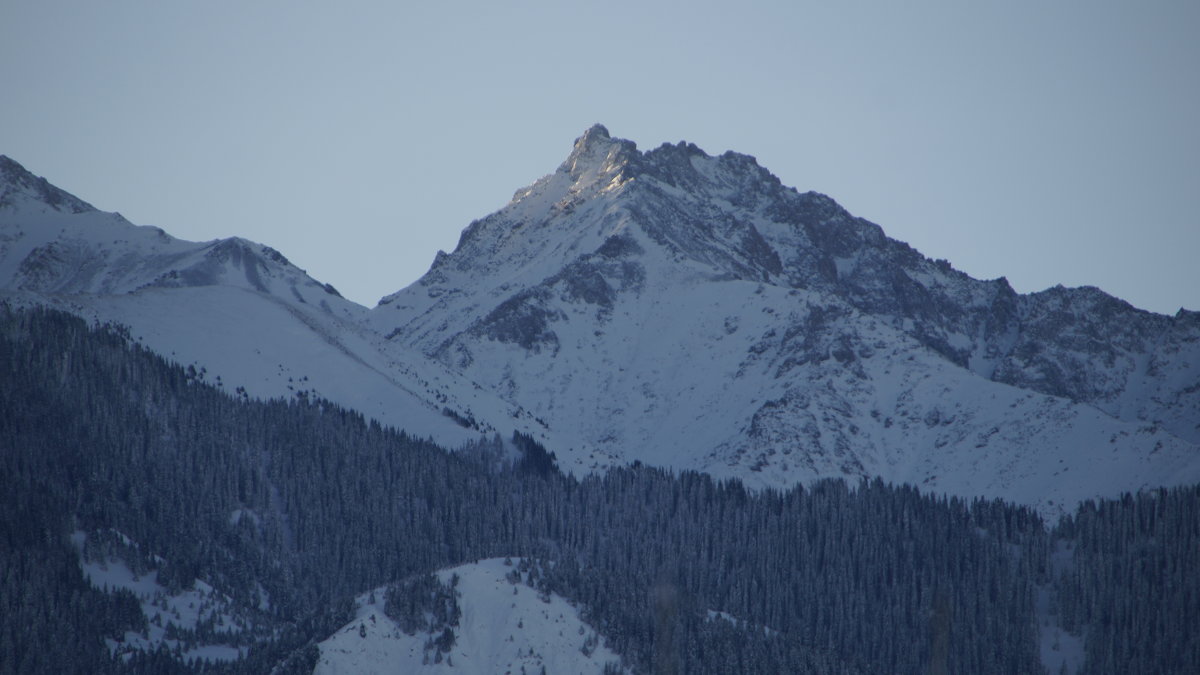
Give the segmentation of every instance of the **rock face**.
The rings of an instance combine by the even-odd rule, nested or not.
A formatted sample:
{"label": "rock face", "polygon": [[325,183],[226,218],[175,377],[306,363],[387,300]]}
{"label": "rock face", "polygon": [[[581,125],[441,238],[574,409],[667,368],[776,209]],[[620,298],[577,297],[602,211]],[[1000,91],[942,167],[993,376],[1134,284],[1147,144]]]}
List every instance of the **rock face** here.
{"label": "rock face", "polygon": [[569,444],[557,450],[601,466],[607,461],[642,461],[742,477],[753,483],[780,486],[820,476],[881,476],[956,493],[1004,496],[1041,504],[1049,514],[1065,501],[1196,476],[1200,425],[1200,323],[1190,311],[1171,317],[1144,312],[1091,287],[1018,295],[1004,279],[978,281],[893,239],[823,195],[793,191],[745,154],[708,155],[692,144],[665,145],[644,153],[597,125],[586,131],[559,170],[516,193],[510,205],[466,228],[454,253],[440,254],[431,270],[414,285],[382,300],[369,321],[392,340],[412,347],[530,410]]}

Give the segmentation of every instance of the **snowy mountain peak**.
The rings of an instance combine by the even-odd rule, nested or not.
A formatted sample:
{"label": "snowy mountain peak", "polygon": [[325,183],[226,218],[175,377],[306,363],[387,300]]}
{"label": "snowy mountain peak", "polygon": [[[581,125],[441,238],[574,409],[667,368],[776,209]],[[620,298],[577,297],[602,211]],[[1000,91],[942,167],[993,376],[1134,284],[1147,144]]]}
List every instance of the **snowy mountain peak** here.
{"label": "snowy mountain peak", "polygon": [[607,127],[600,123],[596,123],[587,129],[574,143],[577,148],[590,143],[611,140],[611,137]]}
{"label": "snowy mountain peak", "polygon": [[580,188],[587,184],[603,179],[610,179],[619,173],[639,156],[634,143],[623,139],[613,139],[604,125],[596,124],[589,128],[576,140],[572,151],[559,170],[568,174]]}
{"label": "snowy mountain peak", "polygon": [[[442,256],[421,281],[386,298],[370,314],[375,329],[533,412],[567,443],[555,448],[565,465],[603,467],[614,459],[690,468],[776,487],[825,476],[880,477],[966,495],[1002,496],[1040,505],[1049,514],[1080,498],[1200,475],[1194,452],[1200,439],[1200,328],[1187,314],[1174,318],[1143,312],[1094,288],[1060,288],[1019,296],[1004,279],[977,280],[886,235],[878,225],[854,216],[827,195],[790,189],[750,156],[731,152],[712,157],[692,143],[665,144],[644,153],[598,126],[585,131],[560,169],[516,194],[508,206],[468,226],[454,252]],[[1093,454],[1106,445],[1117,450],[1106,457],[1106,465]]]}
{"label": "snowy mountain peak", "polygon": [[597,148],[609,145],[613,140],[608,130],[604,125],[597,123],[585,130],[582,135],[575,140],[572,157],[587,153]]}
{"label": "snowy mountain peak", "polygon": [[47,207],[65,213],[81,213],[95,211],[93,206],[62,190],[49,183],[45,178],[35,176],[16,161],[4,155],[0,155],[0,210],[34,209]]}

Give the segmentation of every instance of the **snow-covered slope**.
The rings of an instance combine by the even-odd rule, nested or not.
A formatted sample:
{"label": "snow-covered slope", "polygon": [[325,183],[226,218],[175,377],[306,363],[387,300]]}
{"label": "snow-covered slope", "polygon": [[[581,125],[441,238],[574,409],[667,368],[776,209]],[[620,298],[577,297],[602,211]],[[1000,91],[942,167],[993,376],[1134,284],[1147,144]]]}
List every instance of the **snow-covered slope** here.
{"label": "snow-covered slope", "polygon": [[158,228],[134,226],[118,214],[102,212],[29,173],[8,157],[0,157],[0,298],[14,303],[51,305],[95,320],[127,325],[133,338],[183,365],[194,365],[202,376],[232,392],[259,397],[319,396],[419,436],[429,436],[450,447],[493,433],[509,434],[514,428],[552,442],[531,415],[398,344],[388,342],[362,324],[368,310],[339,296],[332,286],[314,280],[272,248],[237,238],[198,243],[175,239]]}
{"label": "snow-covered slope", "polygon": [[[272,627],[263,611],[269,609],[270,601],[263,590],[257,607],[240,606],[226,595],[201,579],[194,579],[184,588],[171,589],[159,582],[159,567],[164,561],[156,556],[140,550],[140,546],[121,533],[111,531],[106,533],[107,546],[91,544],[87,532],[77,531],[71,535],[72,544],[78,549],[83,573],[93,587],[108,593],[129,592],[139,605],[144,625],[141,631],[126,631],[119,639],[109,638],[105,643],[112,654],[127,657],[139,652],[151,652],[162,648],[182,663],[197,659],[213,661],[233,661],[246,654],[246,644],[269,639]],[[130,569],[129,560],[137,561],[139,570]],[[262,626],[255,621],[267,619]]]}
{"label": "snow-covered slope", "polygon": [[665,145],[645,154],[596,125],[584,134],[559,170],[517,193],[508,207],[466,228],[454,253],[442,254],[419,282],[381,301],[369,320],[381,332],[529,409],[566,443],[554,448],[570,468],[634,460],[743,478],[752,484],[782,486],[826,476],[878,476],[956,494],[998,496],[1035,504],[1050,516],[1084,498],[1200,479],[1200,320],[1184,310],[1174,318],[1139,311],[1094,289],[1057,289],[1020,297],[1003,280],[977,281],[886,236],[877,225],[852,217],[827,196],[791,190],[745,155],[710,157],[691,144]]}
{"label": "snow-covered slope", "polygon": [[361,595],[356,601],[356,618],[319,645],[321,656],[314,675],[376,675],[414,673],[447,673],[491,675],[499,673],[536,675],[540,673],[601,673],[607,664],[619,664],[619,657],[605,646],[603,638],[579,617],[578,610],[558,595],[539,592],[526,584],[510,561],[508,565],[501,559],[491,559],[442,571],[437,574],[444,584],[457,577],[458,602],[462,615],[453,631],[455,645],[443,653],[427,644],[439,636],[419,632],[410,635],[384,613],[384,587]]}
{"label": "snow-covered slope", "polygon": [[314,281],[275,250],[236,237],[197,244],[176,239],[155,227],[135,227],[118,214],[102,212],[31,175],[8,157],[0,157],[0,282],[5,288],[60,295],[117,295],[153,287],[163,288],[221,286],[251,290],[299,305],[310,305],[335,316],[356,317],[363,309],[339,296],[333,287]]}

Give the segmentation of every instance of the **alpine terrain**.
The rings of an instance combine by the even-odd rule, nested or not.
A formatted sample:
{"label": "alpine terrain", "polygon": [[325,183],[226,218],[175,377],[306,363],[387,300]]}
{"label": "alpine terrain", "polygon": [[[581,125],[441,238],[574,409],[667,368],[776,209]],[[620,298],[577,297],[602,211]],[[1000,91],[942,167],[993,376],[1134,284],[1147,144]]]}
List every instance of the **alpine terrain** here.
{"label": "alpine terrain", "polygon": [[1193,673],[1200,661],[1200,445],[1200,312],[1154,315],[1088,286],[1017,294],[1004,278],[979,281],[892,238],[823,195],[791,189],[745,154],[710,155],[686,142],[644,151],[597,125],[585,131],[558,170],[517,191],[509,205],[471,225],[418,281],[366,309],[294,265],[276,248],[238,238],[192,243],[97,208],[0,157],[0,673],[784,672],[839,673]]}
{"label": "alpine terrain", "polygon": [[[534,434],[539,428],[528,414],[483,391],[437,364],[381,339],[365,326],[366,309],[341,297],[333,286],[314,280],[274,249],[236,237],[200,243],[177,240],[156,227],[135,227],[118,214],[103,212],[32,175],[14,161],[0,155],[0,284],[9,303],[50,305],[97,321],[125,325],[137,341],[177,362],[193,368],[201,377],[237,395],[253,397],[310,397],[330,399],[380,421],[453,447],[496,431],[485,418],[503,420],[499,431],[523,430]],[[480,419],[443,414],[478,409]]]}
{"label": "alpine terrain", "polygon": [[1181,310],[1174,318],[1140,311],[1094,288],[1056,288],[1022,297],[1003,279],[978,281],[887,237],[878,226],[852,216],[827,196],[788,189],[750,157],[730,152],[715,158],[686,142],[643,152],[597,125],[586,131],[558,171],[517,192],[509,206],[467,227],[454,253],[439,255],[430,271],[415,284],[382,300],[368,319],[378,331],[530,411],[556,433],[564,466],[596,468],[635,461],[741,479],[751,486],[783,487],[823,477],[874,477],[956,495],[1001,497],[1034,506],[1054,518],[1093,496],[1200,480],[1200,313]]}

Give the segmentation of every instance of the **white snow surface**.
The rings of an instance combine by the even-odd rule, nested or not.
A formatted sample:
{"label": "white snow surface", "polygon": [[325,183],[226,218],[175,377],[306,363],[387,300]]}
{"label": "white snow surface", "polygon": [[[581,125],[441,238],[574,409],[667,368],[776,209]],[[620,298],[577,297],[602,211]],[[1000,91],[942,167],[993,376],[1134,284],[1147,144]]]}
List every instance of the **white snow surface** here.
{"label": "white snow surface", "polygon": [[[503,559],[490,559],[441,571],[437,574],[444,583],[457,574],[461,616],[454,646],[439,664],[426,656],[425,643],[431,636],[421,632],[408,636],[383,612],[385,587],[363,594],[356,599],[356,618],[320,644],[321,655],[313,675],[376,675],[417,673],[456,673],[460,675],[530,674],[547,673],[600,673],[606,664],[620,659],[604,645],[604,639],[580,618],[578,610],[560,596],[541,593],[522,582],[514,583],[505,577],[514,571],[516,565],[505,565]],[[589,640],[595,645],[586,655],[583,648]]]}
{"label": "white snow surface", "polygon": [[[189,588],[173,593],[159,583],[157,569],[138,575],[124,561],[114,557],[101,560],[87,560],[82,556],[86,533],[77,530],[70,538],[81,554],[80,562],[84,575],[94,588],[107,592],[126,590],[136,595],[148,623],[145,633],[126,631],[121,640],[105,639],[111,653],[125,655],[138,651],[149,652],[164,647],[183,662],[198,659],[214,661],[233,661],[245,655],[245,649],[222,643],[192,645],[185,649],[183,641],[166,637],[170,626],[183,630],[194,630],[201,622],[211,622],[217,627],[216,634],[232,635],[243,632],[249,625],[238,612],[230,599],[202,580],[196,579]],[[138,544],[125,538],[130,547],[136,549]]]}

